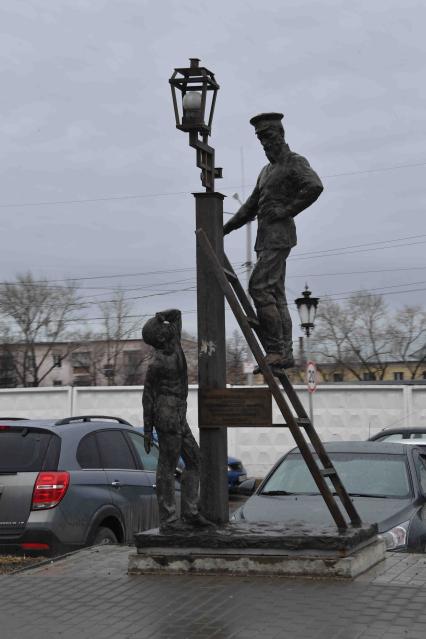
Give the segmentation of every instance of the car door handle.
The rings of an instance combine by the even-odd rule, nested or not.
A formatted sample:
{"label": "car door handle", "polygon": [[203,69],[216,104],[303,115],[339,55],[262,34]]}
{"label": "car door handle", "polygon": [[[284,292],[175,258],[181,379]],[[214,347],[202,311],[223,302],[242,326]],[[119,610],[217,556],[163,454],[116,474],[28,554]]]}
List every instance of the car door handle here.
{"label": "car door handle", "polygon": [[119,488],[122,485],[120,481],[116,480],[112,482],[111,481],[111,486],[115,488]]}
{"label": "car door handle", "polygon": [[156,484],[152,484],[152,487],[155,491],[156,487]]}

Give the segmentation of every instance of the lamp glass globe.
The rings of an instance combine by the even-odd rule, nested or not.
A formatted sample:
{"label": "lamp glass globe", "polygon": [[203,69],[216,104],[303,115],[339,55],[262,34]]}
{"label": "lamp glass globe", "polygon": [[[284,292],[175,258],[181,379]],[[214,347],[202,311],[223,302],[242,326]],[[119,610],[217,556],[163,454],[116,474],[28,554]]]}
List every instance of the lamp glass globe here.
{"label": "lamp glass globe", "polygon": [[201,107],[202,97],[200,92],[194,91],[188,91],[183,97],[182,103],[184,109],[189,110],[199,110]]}

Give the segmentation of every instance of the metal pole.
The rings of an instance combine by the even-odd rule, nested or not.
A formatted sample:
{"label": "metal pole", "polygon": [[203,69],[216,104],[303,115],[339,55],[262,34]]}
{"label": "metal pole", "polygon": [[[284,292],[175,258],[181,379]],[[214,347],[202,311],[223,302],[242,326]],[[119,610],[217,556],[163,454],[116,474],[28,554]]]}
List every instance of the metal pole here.
{"label": "metal pole", "polygon": [[[250,302],[251,298],[249,292],[249,285],[251,274],[253,269],[252,252],[252,223],[250,220],[246,225],[246,260],[245,264],[246,270],[246,294]],[[233,197],[237,200],[241,207],[245,200],[245,175],[244,156],[243,147],[240,147],[241,178],[241,190],[242,198],[240,198],[238,193],[235,193]],[[253,385],[253,373],[249,371],[246,375],[246,383],[249,387]]]}
{"label": "metal pole", "polygon": [[[246,293],[250,301],[249,288],[249,283],[253,267],[252,256],[252,223],[250,220],[246,225],[246,266],[247,270],[246,277]],[[240,147],[241,175],[241,189],[242,199],[238,198],[239,204],[242,205],[245,200],[245,175],[244,154],[243,147]]]}
{"label": "metal pole", "polygon": [[[313,392],[309,391],[309,389],[308,388],[309,402],[309,411],[310,419],[312,427],[314,426],[313,399]],[[307,361],[311,361],[311,351],[310,336],[310,332],[309,328],[306,329],[307,345],[307,350],[308,354]]]}
{"label": "metal pole", "polygon": [[[198,372],[199,390],[226,388],[226,357],[224,295],[216,279],[211,274],[208,260],[197,243],[197,309],[198,331]],[[200,444],[202,461],[200,498],[202,512],[209,520],[219,524],[228,522],[227,435],[226,429],[203,429],[199,420],[200,432]],[[194,193],[196,201],[196,228],[204,231],[221,263],[223,263],[223,195],[215,192]],[[200,392],[199,394],[199,416],[201,407]]]}

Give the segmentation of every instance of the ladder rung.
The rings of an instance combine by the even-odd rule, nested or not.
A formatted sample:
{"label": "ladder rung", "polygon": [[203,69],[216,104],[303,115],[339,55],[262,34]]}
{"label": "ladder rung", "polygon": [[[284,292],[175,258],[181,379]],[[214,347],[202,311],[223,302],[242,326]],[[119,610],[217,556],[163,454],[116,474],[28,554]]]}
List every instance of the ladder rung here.
{"label": "ladder rung", "polygon": [[223,268],[223,271],[229,281],[230,280],[238,281],[238,277],[237,276],[234,272],[229,270],[225,268]]}
{"label": "ladder rung", "polygon": [[337,473],[335,469],[336,468],[327,468],[323,469],[320,469],[320,472],[323,477],[328,477],[332,475],[336,475]]}
{"label": "ladder rung", "polygon": [[311,422],[309,418],[305,417],[307,418],[297,418],[296,421],[298,425],[298,426],[303,427],[309,428],[311,426]]}

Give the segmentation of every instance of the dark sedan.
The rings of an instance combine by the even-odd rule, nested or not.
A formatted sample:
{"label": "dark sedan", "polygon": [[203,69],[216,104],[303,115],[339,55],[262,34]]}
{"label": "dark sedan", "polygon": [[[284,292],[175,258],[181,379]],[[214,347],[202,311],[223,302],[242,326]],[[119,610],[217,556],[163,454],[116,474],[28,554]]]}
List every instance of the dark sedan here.
{"label": "dark sedan", "polygon": [[[424,552],[426,548],[426,451],[424,447],[394,443],[367,442],[326,442],[325,447],[360,515],[364,522],[377,523],[379,532],[385,540],[388,550]],[[299,451],[296,447],[290,451],[279,460],[256,491],[232,517],[233,521],[294,522],[315,525],[333,525],[333,520]]]}

